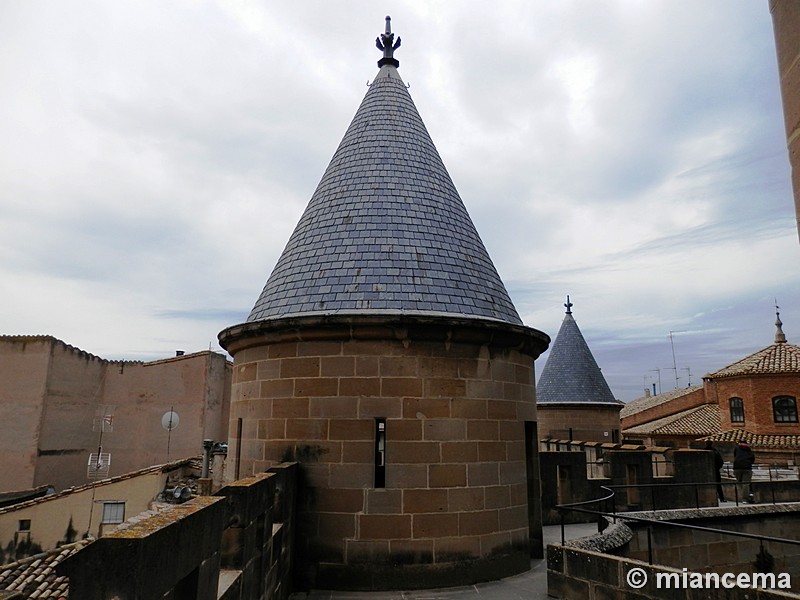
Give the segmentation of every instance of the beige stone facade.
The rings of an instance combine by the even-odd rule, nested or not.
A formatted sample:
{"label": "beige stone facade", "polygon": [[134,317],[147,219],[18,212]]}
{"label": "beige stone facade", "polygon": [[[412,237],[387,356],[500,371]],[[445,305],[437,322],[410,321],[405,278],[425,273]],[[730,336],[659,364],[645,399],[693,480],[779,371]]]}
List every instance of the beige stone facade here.
{"label": "beige stone facade", "polygon": [[[507,560],[506,571],[527,569],[529,534],[529,478],[538,478],[531,465],[537,451],[532,435],[526,446],[526,424],[536,420],[533,360],[547,346],[545,335],[527,328],[469,320],[422,318],[391,321],[384,317],[316,318],[258,322],[232,327],[221,334],[222,342],[234,358],[229,460],[238,461],[238,468],[227,468],[231,476],[248,476],[289,457],[302,461],[312,500],[307,521],[310,559],[318,565],[320,584],[386,587],[386,582],[359,582],[359,569],[403,561],[444,573],[457,562],[463,566],[505,555],[524,556],[523,566]],[[385,423],[385,445],[379,446],[379,423]]]}
{"label": "beige stone facade", "polygon": [[149,509],[154,500],[162,493],[170,480],[182,480],[191,475],[199,475],[193,461],[181,461],[171,464],[151,467],[93,484],[82,486],[49,496],[0,509],[0,543],[5,550],[12,541],[15,546],[26,540],[39,545],[44,550],[51,549],[64,542],[68,527],[72,525],[74,541],[88,535],[98,537],[115,529],[120,523]]}
{"label": "beige stone facade", "polygon": [[542,403],[537,406],[539,439],[548,439],[577,440],[607,443],[616,443],[620,441],[620,414],[623,404],[609,404],[582,402],[573,403]]}
{"label": "beige stone facade", "polygon": [[[5,425],[0,447],[0,455],[4,468],[0,474],[0,491],[24,489],[42,485],[52,485],[58,490],[87,483],[87,464],[90,452],[97,452],[100,439],[96,424],[99,410],[106,406],[113,406],[112,431],[103,434],[102,448],[112,454],[110,476],[118,475],[156,464],[201,454],[203,439],[225,440],[227,436],[231,367],[223,354],[200,352],[152,362],[107,361],[49,336],[0,336],[0,418]],[[179,415],[180,423],[169,434],[162,426],[162,416],[171,409]]]}
{"label": "beige stone facade", "polygon": [[800,234],[800,35],[800,4],[795,0],[770,0],[770,10],[772,15],[784,112],[789,159],[792,166],[792,179],[799,232]]}

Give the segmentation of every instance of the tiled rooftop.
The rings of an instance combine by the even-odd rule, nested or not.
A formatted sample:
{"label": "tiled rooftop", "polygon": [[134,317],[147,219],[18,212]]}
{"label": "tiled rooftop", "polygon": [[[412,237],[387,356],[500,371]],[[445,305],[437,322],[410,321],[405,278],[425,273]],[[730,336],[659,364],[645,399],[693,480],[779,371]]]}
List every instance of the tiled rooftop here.
{"label": "tiled rooftop", "polygon": [[185,467],[191,468],[199,472],[202,466],[202,457],[192,457],[194,458],[183,459],[159,465],[155,465],[109,478],[69,488],[58,492],[4,507],[0,508],[0,514],[14,511],[41,503],[53,501],[78,492],[88,490],[94,487],[99,487],[134,478],[144,474],[162,472],[168,472]]}
{"label": "tiled rooftop", "polygon": [[652,408],[691,393],[701,390],[703,386],[692,386],[685,388],[680,388],[652,396],[644,396],[627,403],[620,412],[620,417],[624,418]]}
{"label": "tiled rooftop", "polygon": [[248,318],[248,322],[295,316],[342,314],[370,314],[453,315],[522,324],[519,317],[395,66],[385,63],[374,80]]}
{"label": "tiled rooftop", "polygon": [[752,447],[783,449],[800,449],[800,435],[792,434],[787,435],[769,434],[756,434],[740,429],[736,429],[715,434],[708,437],[704,438],[715,442],[730,442],[735,443],[741,440],[746,440]]}
{"label": "tiled rooftop", "polygon": [[793,373],[800,373],[800,346],[784,343],[775,343],[715,372],[704,376],[716,379],[726,377],[745,375]]}
{"label": "tiled rooftop", "polygon": [[55,566],[90,542],[84,540],[16,561],[6,565],[0,566],[0,590],[20,592],[24,598],[35,599],[65,599],[69,597],[68,592],[69,582],[67,577],[56,575]]}
{"label": "tiled rooftop", "polygon": [[721,431],[720,423],[719,408],[718,404],[706,404],[624,430],[624,435],[683,435],[700,437],[715,434]]}
{"label": "tiled rooftop", "polygon": [[614,397],[572,315],[569,311],[565,316],[536,387],[537,403],[562,403],[585,402],[620,404]]}

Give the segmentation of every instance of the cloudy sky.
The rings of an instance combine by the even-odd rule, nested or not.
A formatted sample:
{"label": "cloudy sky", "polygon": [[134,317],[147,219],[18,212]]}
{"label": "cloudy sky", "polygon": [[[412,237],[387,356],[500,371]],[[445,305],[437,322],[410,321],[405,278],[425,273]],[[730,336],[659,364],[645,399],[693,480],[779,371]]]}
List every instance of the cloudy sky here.
{"label": "cloudy sky", "polygon": [[773,342],[776,298],[789,342],[800,343],[800,249],[794,214],[771,21],[767,1],[694,0],[514,1],[180,1],[4,0],[0,8],[0,334],[49,334],[104,358],[149,360],[217,346],[217,332],[246,318],[377,70],[374,42],[389,13],[402,40],[400,72],[525,323],[556,337],[569,293],[575,317],[617,398],[630,401],[660,379],[663,391],[689,383]]}

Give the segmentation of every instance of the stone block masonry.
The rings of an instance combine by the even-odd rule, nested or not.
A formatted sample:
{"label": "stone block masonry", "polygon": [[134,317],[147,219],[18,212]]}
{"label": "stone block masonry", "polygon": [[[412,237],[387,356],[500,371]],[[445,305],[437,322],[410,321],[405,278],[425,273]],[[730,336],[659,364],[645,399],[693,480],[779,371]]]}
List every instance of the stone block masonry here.
{"label": "stone block masonry", "polygon": [[[533,357],[538,354],[525,327],[498,343],[499,327],[482,323],[427,320],[399,325],[355,316],[342,323],[320,322],[301,331],[253,324],[254,337],[238,336],[229,349],[234,356],[230,457],[240,456],[238,469],[242,477],[288,459],[300,460],[308,490],[300,528],[310,560],[309,576],[317,587],[376,589],[394,585],[426,587],[490,579],[529,568],[529,528],[528,473],[532,457],[526,457],[525,422],[536,421]],[[378,448],[377,422],[385,422],[385,438]],[[239,419],[258,425],[242,427],[243,439],[236,439]],[[381,468],[385,478],[381,484],[375,475]]]}

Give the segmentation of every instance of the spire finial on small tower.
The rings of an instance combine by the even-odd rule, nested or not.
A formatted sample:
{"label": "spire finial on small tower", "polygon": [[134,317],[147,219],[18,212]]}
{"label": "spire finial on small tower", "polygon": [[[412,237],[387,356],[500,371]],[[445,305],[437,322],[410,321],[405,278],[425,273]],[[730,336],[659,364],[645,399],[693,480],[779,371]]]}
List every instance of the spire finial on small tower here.
{"label": "spire finial on small tower", "polygon": [[376,38],[376,47],[384,53],[383,58],[377,62],[379,67],[386,65],[391,65],[395,67],[399,67],[399,61],[394,58],[393,54],[396,49],[400,47],[401,43],[401,39],[398,35],[396,42],[394,40],[394,35],[391,31],[391,17],[386,15],[385,23],[386,21],[385,32]]}
{"label": "spire finial on small tower", "polygon": [[566,314],[571,315],[572,313],[571,308],[574,304],[570,302],[570,298],[568,294],[567,296],[567,301],[564,305],[566,308]]}
{"label": "spire finial on small tower", "polygon": [[786,337],[782,330],[782,323],[780,319],[779,307],[776,299],[775,303],[776,315],[776,321],[775,323],[776,327],[776,331],[774,343],[778,344],[787,342]]}

